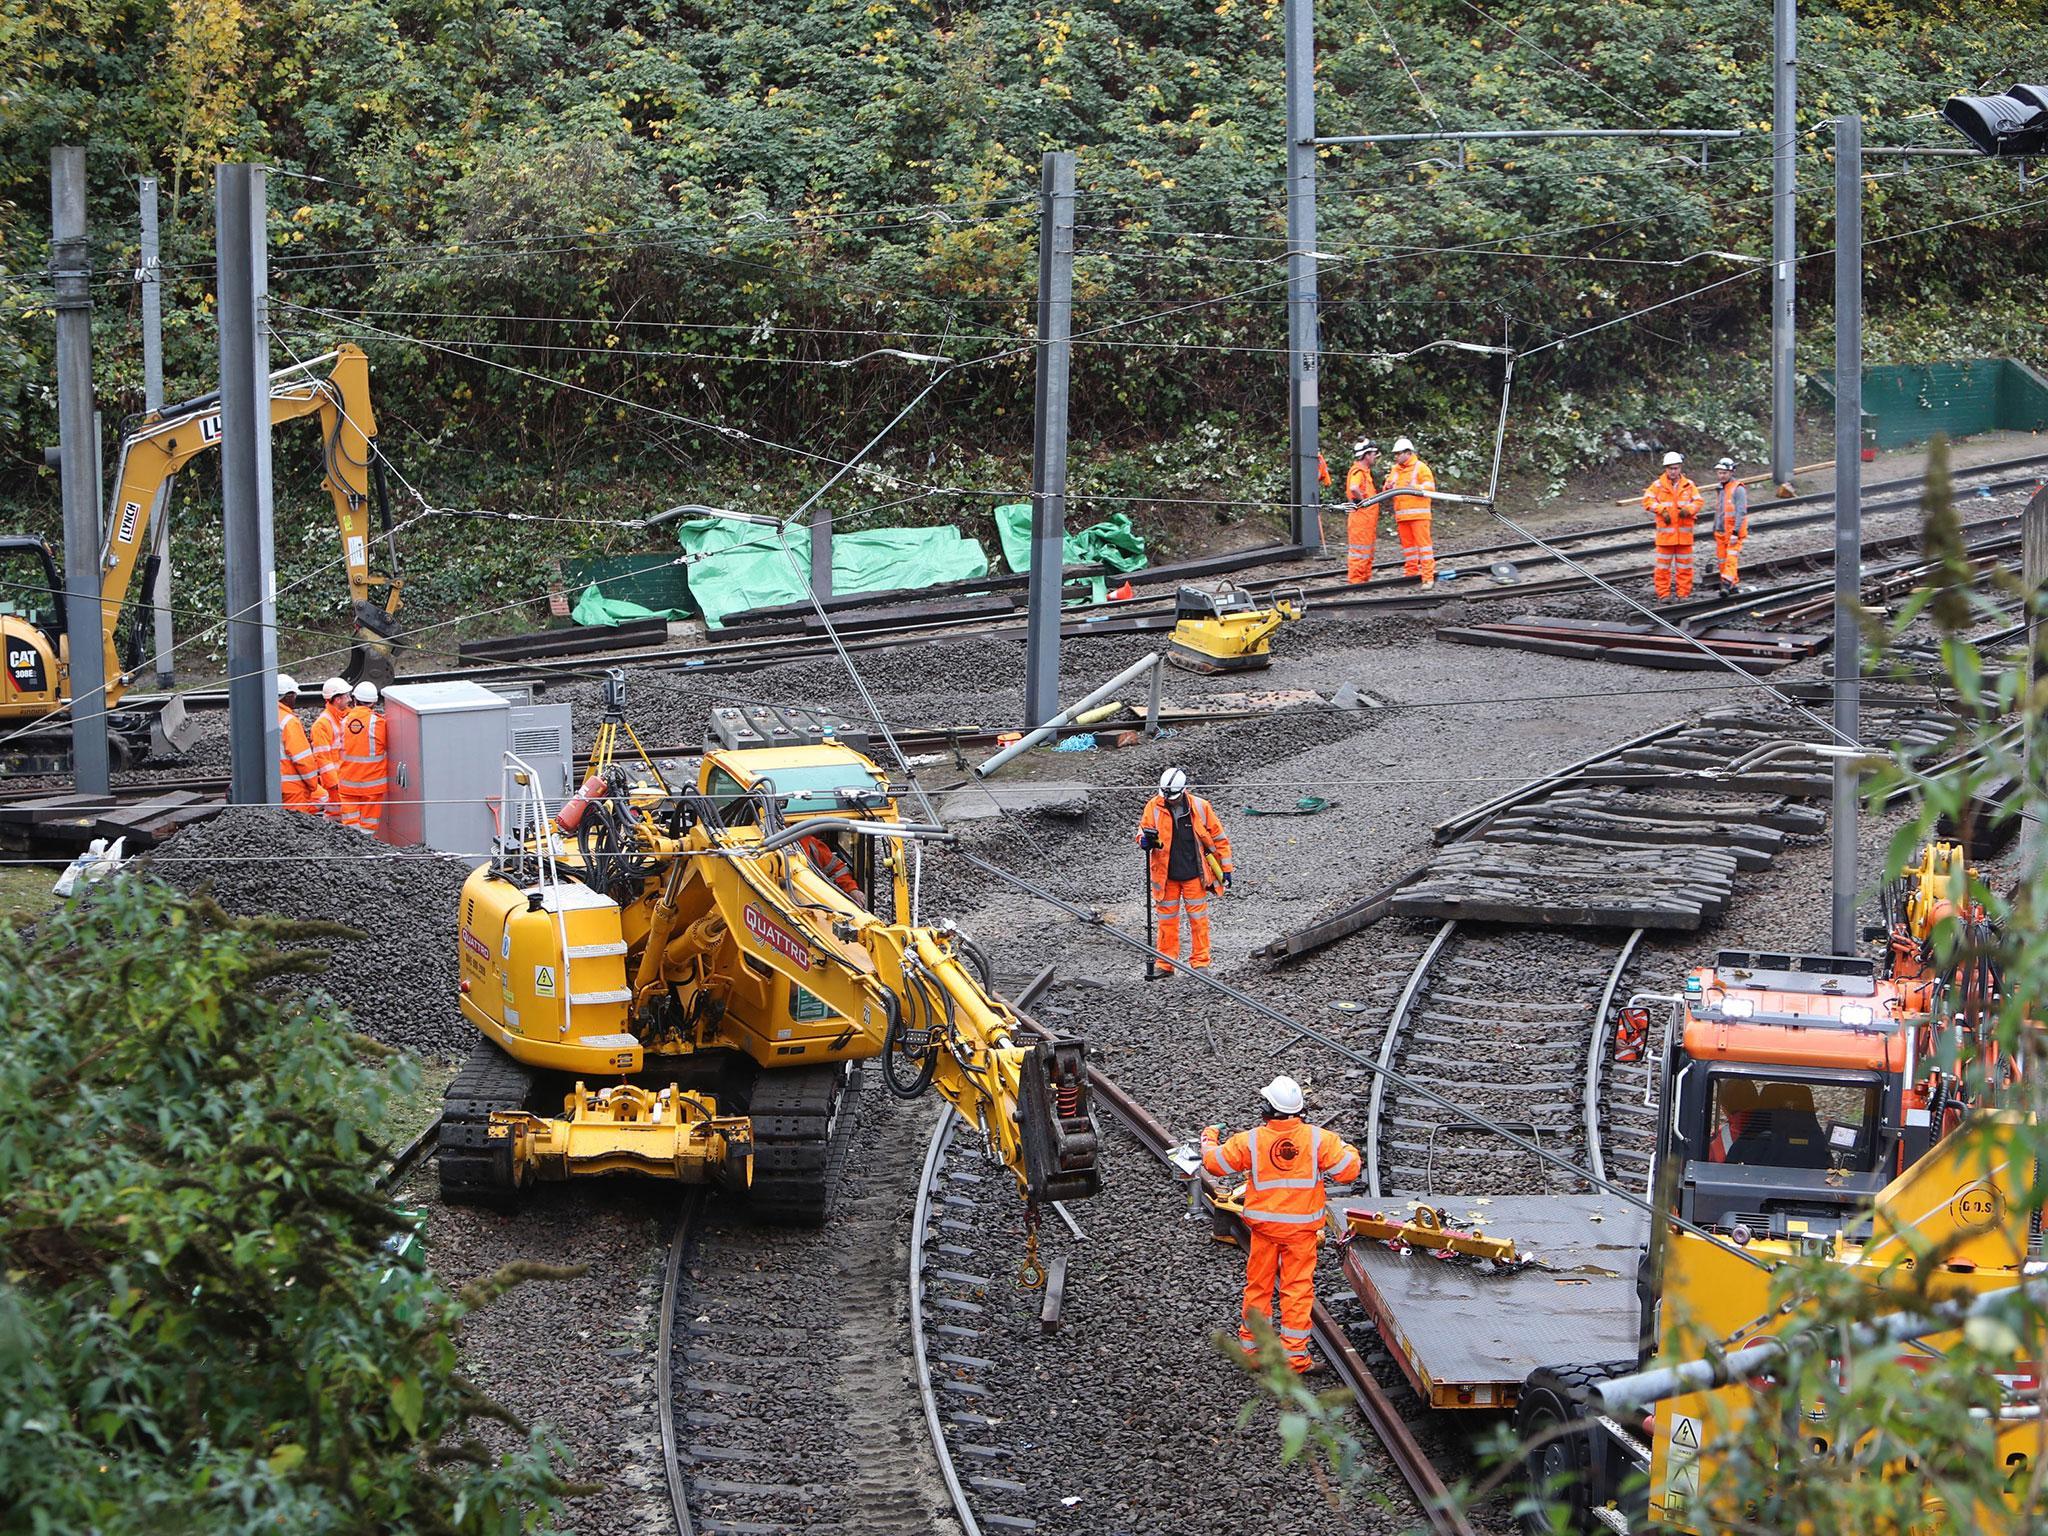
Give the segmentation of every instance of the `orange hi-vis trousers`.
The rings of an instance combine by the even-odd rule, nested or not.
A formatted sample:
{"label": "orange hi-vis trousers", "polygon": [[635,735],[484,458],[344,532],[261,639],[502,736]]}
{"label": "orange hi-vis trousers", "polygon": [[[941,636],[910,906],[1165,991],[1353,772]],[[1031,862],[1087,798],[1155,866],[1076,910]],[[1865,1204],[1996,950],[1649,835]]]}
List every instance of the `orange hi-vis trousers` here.
{"label": "orange hi-vis trousers", "polygon": [[1347,514],[1347,584],[1362,584],[1370,580],[1373,570],[1380,510],[1377,506],[1366,508],[1353,506]]}
{"label": "orange hi-vis trousers", "polygon": [[[1197,969],[1211,965],[1211,930],[1208,912],[1209,892],[1200,879],[1179,881],[1169,880],[1153,884],[1156,927],[1156,947],[1165,957],[1178,958],[1180,954],[1180,919],[1185,909],[1191,938],[1189,965]],[[1171,972],[1171,964],[1160,960],[1162,968]]]}
{"label": "orange hi-vis trousers", "polygon": [[1315,1294],[1314,1277],[1321,1232],[1320,1226],[1275,1228],[1248,1218],[1249,1241],[1246,1280],[1241,1309],[1240,1346],[1249,1355],[1256,1352],[1249,1319],[1254,1312],[1273,1319],[1276,1277],[1279,1296],[1279,1314],[1275,1327],[1295,1371],[1304,1373],[1313,1366],[1309,1350]]}
{"label": "orange hi-vis trousers", "polygon": [[1396,514],[1397,530],[1404,554],[1404,574],[1432,581],[1436,578],[1432,534],[1432,518],[1429,510],[1417,512],[1401,512]]}
{"label": "orange hi-vis trousers", "polygon": [[1691,594],[1694,582],[1694,546],[1689,536],[1683,543],[1660,543],[1656,545],[1653,572],[1653,585],[1658,600],[1670,600],[1674,590],[1681,600]]}

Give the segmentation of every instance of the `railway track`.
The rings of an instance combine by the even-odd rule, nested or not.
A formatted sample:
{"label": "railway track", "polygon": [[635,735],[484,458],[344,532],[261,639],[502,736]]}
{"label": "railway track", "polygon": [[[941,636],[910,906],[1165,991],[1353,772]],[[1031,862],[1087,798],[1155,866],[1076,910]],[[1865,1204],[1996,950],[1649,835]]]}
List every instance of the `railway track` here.
{"label": "railway track", "polygon": [[1566,933],[1447,921],[1436,929],[1388,1018],[1366,1111],[1363,1145],[1367,1194],[1372,1198],[1567,1191],[1573,1180],[1469,1118],[1452,1116],[1427,1100],[1401,1094],[1384,1069],[1392,1066],[1398,1074],[1599,1173],[1603,1158],[1604,1045],[1643,931]]}

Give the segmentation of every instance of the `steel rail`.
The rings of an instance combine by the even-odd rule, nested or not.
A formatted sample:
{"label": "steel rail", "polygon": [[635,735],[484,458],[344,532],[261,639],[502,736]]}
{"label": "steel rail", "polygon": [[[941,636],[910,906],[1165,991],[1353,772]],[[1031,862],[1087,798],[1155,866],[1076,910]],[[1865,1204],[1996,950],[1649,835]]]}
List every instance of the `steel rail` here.
{"label": "steel rail", "polygon": [[1389,1019],[1379,1052],[1369,1100],[1366,1134],[1365,1162],[1369,1197],[1384,1198],[1380,1168],[1380,1132],[1387,1084],[1400,1039],[1414,1005],[1442,953],[1457,929],[1457,919],[1443,922],[1416,963]]}
{"label": "steel rail", "polygon": [[1610,973],[1594,1016],[1588,1047],[1582,1102],[1586,1143],[1587,1166],[1599,1180],[1607,1177],[1602,1149],[1599,1107],[1601,1068],[1606,1057],[1605,1045],[1612,1037],[1606,1025],[1624,973],[1644,936],[1644,929],[1638,928],[1630,932]]}
{"label": "steel rail", "polygon": [[909,1319],[914,1377],[934,1453],[950,1499],[965,1536],[982,1536],[980,1527],[946,1441],[923,1320],[925,1243],[941,1168],[960,1118],[950,1105],[944,1106],[931,1136],[916,1193],[909,1246]]}
{"label": "steel rail", "polygon": [[398,1152],[384,1171],[376,1177],[375,1188],[387,1192],[394,1188],[420,1163],[436,1152],[442,1117],[438,1113],[407,1145]]}
{"label": "steel rail", "polygon": [[688,1480],[682,1468],[680,1439],[677,1427],[673,1362],[676,1342],[674,1330],[683,1258],[703,1213],[706,1197],[701,1186],[687,1189],[677,1207],[676,1223],[665,1262],[657,1345],[656,1378],[657,1412],[665,1477],[675,1521],[675,1536],[696,1536],[688,1503]]}

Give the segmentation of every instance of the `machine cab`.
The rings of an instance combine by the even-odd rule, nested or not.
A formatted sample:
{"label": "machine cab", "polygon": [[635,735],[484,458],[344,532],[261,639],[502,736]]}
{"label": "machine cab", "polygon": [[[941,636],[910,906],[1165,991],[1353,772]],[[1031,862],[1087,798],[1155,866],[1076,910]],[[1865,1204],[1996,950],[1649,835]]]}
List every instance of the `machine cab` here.
{"label": "machine cab", "polygon": [[29,536],[0,536],[0,637],[4,637],[6,687],[0,690],[0,706],[15,704],[46,706],[60,697],[60,648],[65,626],[63,591],[52,549],[43,540]]}
{"label": "machine cab", "polygon": [[728,830],[758,829],[764,837],[783,827],[815,823],[815,835],[846,862],[859,886],[863,905],[873,911],[878,873],[890,875],[900,912],[908,913],[907,878],[899,842],[858,835],[848,823],[899,821],[898,807],[883,770],[863,754],[838,742],[824,741],[807,745],[706,751],[700,764],[697,790]]}
{"label": "machine cab", "polygon": [[1877,977],[1873,961],[1840,957],[1723,950],[1714,964],[1688,975],[1665,1055],[1666,1157],[1678,1163],[1675,1195],[1681,1217],[1704,1227],[1781,1237],[1835,1230],[1861,1214],[1905,1159],[1908,1112],[1902,1100],[1917,1022],[1902,1015],[1894,989]]}

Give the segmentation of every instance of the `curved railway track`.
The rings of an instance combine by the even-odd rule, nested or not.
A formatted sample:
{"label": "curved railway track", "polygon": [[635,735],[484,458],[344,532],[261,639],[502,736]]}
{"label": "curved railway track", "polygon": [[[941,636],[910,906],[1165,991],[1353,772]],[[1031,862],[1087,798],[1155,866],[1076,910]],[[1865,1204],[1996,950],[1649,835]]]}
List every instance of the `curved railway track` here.
{"label": "curved railway track", "polygon": [[1368,1102],[1363,1149],[1368,1197],[1564,1191],[1571,1182],[1566,1175],[1470,1119],[1453,1118],[1425,1100],[1403,1098],[1387,1068],[1606,1177],[1605,1088],[1614,1010],[1643,935],[1639,929],[1619,935],[1510,928],[1446,921],[1434,932],[1387,1020]]}

